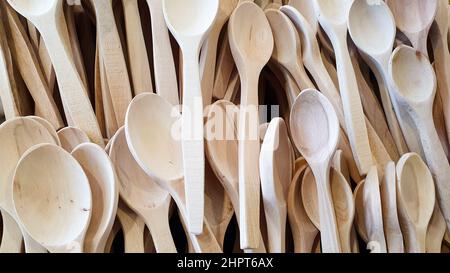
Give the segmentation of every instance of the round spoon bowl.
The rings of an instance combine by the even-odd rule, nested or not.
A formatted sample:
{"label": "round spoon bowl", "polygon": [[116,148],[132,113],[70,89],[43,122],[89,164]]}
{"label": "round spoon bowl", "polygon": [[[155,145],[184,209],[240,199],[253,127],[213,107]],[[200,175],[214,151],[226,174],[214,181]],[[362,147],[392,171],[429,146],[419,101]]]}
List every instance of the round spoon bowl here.
{"label": "round spoon bowl", "polygon": [[[302,92],[297,98],[292,108],[291,117],[291,133],[298,149],[304,157],[308,159],[308,162],[321,162],[330,158],[334,152],[337,145],[339,133],[339,129],[337,117],[332,105],[322,94],[313,89],[309,89]],[[322,133],[317,134],[318,130]]]}
{"label": "round spoon bowl", "polygon": [[74,242],[84,234],[89,224],[92,204],[91,192],[88,180],[81,166],[71,155],[58,146],[47,144],[41,144],[32,148],[25,153],[19,162],[14,176],[13,193],[14,206],[18,216],[28,233],[38,242],[47,247],[62,247]]}
{"label": "round spoon bowl", "polygon": [[399,46],[394,51],[391,57],[389,69],[389,72],[397,88],[396,89],[401,96],[411,103],[418,104],[427,101],[434,101],[434,97],[436,92],[436,77],[433,68],[428,59],[423,54],[408,46]]}
{"label": "round spoon bowl", "polygon": [[418,32],[422,30],[431,24],[434,19],[436,13],[437,7],[437,0],[388,0],[386,1],[390,8],[396,19],[396,24],[399,29],[403,32],[407,32],[411,33]]}
{"label": "round spoon bowl", "polygon": [[126,139],[132,154],[143,170],[154,178],[158,178],[167,181],[177,180],[183,178],[183,166],[181,150],[181,130],[180,115],[178,109],[161,97],[155,94],[142,94],[135,97],[131,103],[127,112],[125,124]]}
{"label": "round spoon bowl", "polygon": [[38,16],[43,14],[49,11],[58,1],[56,0],[42,0],[38,1],[20,0],[8,0],[8,2],[15,10],[20,11],[21,14],[26,14],[32,16]]}
{"label": "round spoon bowl", "polygon": [[219,0],[193,0],[189,1],[181,0],[165,0],[163,3],[163,8],[168,24],[169,29],[174,33],[185,36],[194,36],[201,35],[209,29],[214,21],[219,7]]}
{"label": "round spoon bowl", "polygon": [[261,69],[271,57],[274,43],[271,28],[264,13],[261,8],[251,1],[240,3],[239,5],[230,18],[228,32],[229,30],[230,46],[239,68],[239,62],[246,62],[248,59],[258,66],[254,69]]}
{"label": "round spoon bowl", "polygon": [[366,53],[370,55],[375,54],[382,54],[387,51],[391,52],[396,33],[396,27],[394,18],[388,6],[383,1],[379,1],[379,3],[370,3],[370,1],[364,0],[355,0],[352,5],[349,12],[348,26],[350,34],[355,44]]}

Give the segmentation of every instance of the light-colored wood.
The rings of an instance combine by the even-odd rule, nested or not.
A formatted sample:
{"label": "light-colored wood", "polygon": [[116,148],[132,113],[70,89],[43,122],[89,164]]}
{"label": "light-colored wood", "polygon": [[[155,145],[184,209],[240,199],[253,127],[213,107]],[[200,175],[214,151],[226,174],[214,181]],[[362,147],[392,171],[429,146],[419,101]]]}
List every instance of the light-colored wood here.
{"label": "light-colored wood", "polygon": [[[0,146],[1,152],[0,163],[3,169],[0,173],[1,192],[0,199],[0,206],[2,210],[7,212],[17,223],[10,227],[5,225],[3,230],[8,230],[10,235],[16,237],[14,235],[21,230],[24,237],[25,246],[27,252],[41,252],[46,251],[34,241],[23,228],[19,221],[14,208],[12,197],[13,188],[12,187],[12,178],[14,174],[14,170],[23,154],[30,148],[41,143],[45,143],[56,144],[54,138],[44,126],[30,118],[25,118],[21,117],[7,121],[0,126]],[[8,235],[5,231],[4,236]],[[19,230],[15,229],[16,226]],[[7,225],[9,223],[5,221]]]}
{"label": "light-colored wood", "polygon": [[303,202],[304,207],[308,217],[311,221],[316,227],[316,228],[320,230],[320,220],[318,204],[318,199],[316,181],[314,175],[309,167],[305,170],[301,187],[301,198]]}
{"label": "light-colored wood", "polygon": [[[152,34],[153,57],[155,82],[156,93],[164,98],[174,105],[178,105],[180,102],[178,91],[182,87],[177,84],[176,70],[175,69],[174,58],[172,54],[168,28],[164,20],[163,5],[164,0],[147,0],[150,11]],[[184,9],[185,13],[188,10]]]}
{"label": "light-colored wood", "polygon": [[[330,182],[329,177],[331,159],[336,149],[339,136],[339,122],[333,107],[326,97],[314,89],[309,89],[302,92],[297,98],[293,106],[291,114],[290,125],[291,134],[296,147],[304,157],[310,166],[317,182],[317,188],[319,204],[319,211],[321,227],[321,242],[323,252],[340,252],[341,250],[335,215],[333,207]],[[324,133],[319,135],[314,133],[318,130]]]}
{"label": "light-colored wood", "polygon": [[259,226],[260,186],[258,161],[253,159],[259,158],[260,146],[258,135],[259,128],[258,107],[258,85],[260,73],[269,60],[272,54],[274,43],[270,25],[262,9],[252,2],[242,2],[235,10],[229,20],[228,33],[232,54],[239,72],[241,83],[241,103],[238,126],[239,146],[238,160],[239,166],[240,220],[240,237],[242,249],[257,248],[259,243]]}
{"label": "light-colored wood", "polygon": [[318,31],[319,25],[314,8],[314,5],[313,0],[289,0],[289,5],[293,7],[299,11],[303,16],[309,24],[314,35],[316,35]]}
{"label": "light-colored wood", "polygon": [[351,6],[349,11],[348,26],[349,32],[354,42],[359,49],[364,60],[375,74],[378,84],[382,103],[385,115],[392,135],[399,153],[403,154],[409,151],[399,124],[403,122],[403,120],[398,121],[390,95],[392,86],[389,81],[388,74],[388,64],[394,42],[396,32],[395,21],[387,5],[381,0],[377,6],[364,0],[355,0]]}
{"label": "light-colored wood", "polygon": [[430,38],[433,46],[434,64],[437,80],[438,93],[442,102],[442,111],[444,118],[447,135],[447,139],[446,143],[448,143],[450,135],[450,80],[448,75],[450,75],[450,56],[447,36],[448,38],[449,22],[450,18],[448,12],[448,3],[444,0],[437,0],[438,4],[435,20],[436,24],[431,27]]}
{"label": "light-colored wood", "polygon": [[117,213],[117,217],[121,225],[124,238],[124,243],[125,253],[144,253],[144,239],[145,223],[143,219],[133,211],[120,199]]}
{"label": "light-colored wood", "polygon": [[[132,98],[132,91],[125,58],[115,20],[113,11],[112,0],[97,0],[91,2],[94,8],[96,16],[96,22],[99,46],[99,52],[103,61],[106,79],[109,88],[107,90],[111,98],[112,105],[112,112],[116,120],[117,126],[121,127],[124,123],[126,111],[129,104]],[[115,128],[114,132],[119,128]]]}
{"label": "light-colored wood", "polygon": [[105,249],[104,253],[113,253],[113,244],[116,237],[119,233],[119,232],[123,232],[122,231],[120,223],[116,218],[112,227],[110,234],[109,234],[105,245]]}
{"label": "light-colored wood", "polygon": [[103,139],[93,110],[83,84],[77,72],[71,56],[68,38],[68,32],[63,12],[62,0],[52,0],[40,1],[39,3],[20,0],[10,0],[9,2],[14,9],[33,23],[40,32],[41,36],[44,40],[57,75],[60,93],[63,103],[66,107],[66,114],[74,123],[69,125],[76,125],[81,129],[89,136],[92,141],[104,147]]}
{"label": "light-colored wood", "polygon": [[347,133],[358,168],[361,174],[366,174],[373,163],[373,159],[364,115],[355,75],[347,47],[347,16],[352,0],[339,1],[337,0],[319,0],[314,2],[317,16],[320,24],[327,34],[331,41],[336,54],[336,58],[340,92],[342,97],[342,101],[346,123]]}
{"label": "light-colored wood", "polygon": [[[183,179],[183,164],[181,144],[179,131],[181,122],[181,117],[171,104],[161,97],[154,94],[142,94],[134,98],[128,110],[125,127],[127,140],[131,153],[140,166],[160,187],[169,192],[176,203],[184,220],[187,221],[187,217],[185,191],[185,187]],[[189,232],[189,236],[196,252],[222,252],[222,251],[209,226],[208,222],[203,219],[203,233],[196,235]]]}
{"label": "light-colored wood", "polygon": [[408,253],[425,253],[426,249],[426,234],[428,225],[433,213],[435,205],[435,190],[433,180],[431,173],[426,165],[418,155],[414,153],[408,153],[403,156],[396,165],[397,181],[397,192],[398,212],[401,226],[405,241],[405,248]]}
{"label": "light-colored wood", "polygon": [[272,59],[289,71],[300,90],[306,90],[304,89],[314,88],[314,85],[307,75],[302,62],[302,47],[299,36],[293,24],[287,16],[279,10],[269,9],[264,12],[271,26],[274,39],[274,48],[272,54]]}
{"label": "light-colored wood", "polygon": [[[205,125],[206,145],[206,155],[210,164],[212,169],[221,183],[231,201],[235,212],[238,225],[240,225],[239,187],[238,176],[238,146],[237,125],[239,112],[239,108],[231,102],[223,100],[219,100],[212,104],[207,115],[207,121]],[[260,240],[259,247],[250,251],[257,253],[262,253],[266,252],[264,243],[260,230]],[[217,128],[214,135],[213,128]],[[244,250],[248,252],[251,250]]]}
{"label": "light-colored wood", "polygon": [[434,210],[427,228],[426,239],[426,253],[440,253],[441,249],[444,239],[447,228],[446,225],[445,220],[439,207],[437,203],[435,203]]}
{"label": "light-colored wood", "polygon": [[286,231],[287,205],[286,203],[289,185],[292,180],[292,167],[293,163],[292,150],[286,125],[283,119],[279,118],[275,118],[270,122],[261,147],[261,151],[259,159],[259,169],[261,177],[261,186],[268,236],[268,248],[270,253],[286,253]]}
{"label": "light-colored wood", "polygon": [[[387,0],[386,2],[393,14],[398,29],[406,35],[415,49],[421,52],[428,58],[427,42],[429,30],[434,20],[437,10],[438,4],[438,0]],[[416,19],[420,17],[420,20]]]}
{"label": "light-colored wood", "polygon": [[228,20],[231,14],[238,4],[238,0],[219,0],[219,10],[215,21],[210,31],[209,36],[204,43],[201,53],[200,58],[200,71],[202,82],[202,86],[203,102],[204,106],[210,105],[212,101],[212,97],[214,85],[216,65],[218,44],[221,31],[225,24]]}
{"label": "light-colored wood", "polygon": [[41,144],[35,146],[26,152],[20,160],[15,171],[14,177],[12,197],[17,215],[25,229],[36,241],[40,243],[51,252],[83,252],[84,237],[89,225],[92,207],[92,198],[88,180],[80,165],[72,156],[61,148],[51,144]]}
{"label": "light-colored wood", "polygon": [[38,54],[41,64],[43,73],[44,73],[47,83],[52,94],[54,93],[56,80],[56,76],[54,68],[48,52],[48,50],[45,44],[43,37],[41,35],[39,45]]}
{"label": "light-colored wood", "polygon": [[305,170],[308,167],[306,162],[302,157],[301,164],[294,175],[288,191],[287,204],[288,217],[294,242],[294,253],[311,253],[312,251],[314,242],[319,232],[317,228],[311,221],[305,210],[301,194],[302,183]]}
{"label": "light-colored wood", "polygon": [[0,253],[19,253],[23,252],[22,247],[23,243],[23,239],[21,230],[16,221],[6,210],[1,209],[2,227],[2,235],[0,249]]}
{"label": "light-colored wood", "polygon": [[37,56],[21,22],[17,14],[13,11],[11,7],[5,3],[4,5],[5,16],[7,16],[10,30],[9,35],[10,40],[14,45],[11,51],[12,55],[17,63],[18,69],[27,87],[35,102],[36,108],[40,115],[51,123],[55,130],[64,126],[61,116],[53,98],[43,73]]}
{"label": "light-colored wood", "polygon": [[172,236],[169,225],[169,210],[171,198],[168,192],[164,190],[151,179],[141,168],[136,162],[129,149],[126,140],[124,128],[120,128],[113,140],[110,153],[111,159],[115,165],[120,182],[119,186],[120,194],[125,203],[144,220],[151,233],[156,249],[157,253],[176,253],[177,251]]}
{"label": "light-colored wood", "polygon": [[123,5],[125,22],[126,35],[130,72],[133,86],[134,94],[139,94],[145,92],[153,92],[152,74],[150,69],[150,65],[144,37],[143,29],[141,25],[141,17],[139,12],[138,1],[136,0],[122,0]]}
{"label": "light-colored wood", "polygon": [[447,201],[450,196],[449,178],[450,176],[450,166],[434,126],[432,111],[436,90],[436,78],[432,67],[428,59],[421,53],[408,46],[401,46],[395,49],[390,61],[389,72],[395,85],[395,95],[399,101],[401,107],[406,109],[416,125],[422,145],[427,164],[430,169],[436,184],[437,195],[437,199],[449,229],[450,225],[450,202]]}
{"label": "light-colored wood", "polygon": [[27,116],[27,118],[29,118],[39,123],[47,129],[47,130],[53,138],[54,140],[54,144],[61,146],[61,143],[57,134],[52,124],[47,120],[43,118],[36,116]]}
{"label": "light-colored wood", "polygon": [[216,67],[214,84],[213,93],[213,97],[217,99],[224,99],[227,89],[227,87],[231,81],[233,72],[235,68],[235,63],[231,51],[229,42],[228,35],[225,35],[222,41],[222,45],[217,55],[217,63]]}
{"label": "light-colored wood", "polygon": [[384,177],[380,181],[381,187],[380,187],[383,221],[383,225],[386,239],[387,249],[389,253],[404,253],[405,249],[404,248],[403,237],[400,226],[399,221],[397,210],[397,189],[396,176],[395,163],[391,161],[385,168]]}
{"label": "light-colored wood", "polygon": [[67,127],[58,131],[57,134],[59,138],[61,143],[61,147],[70,153],[80,144],[90,142],[90,141],[88,137],[83,131],[76,127]]}
{"label": "light-colored wood", "polygon": [[[328,73],[321,56],[319,46],[310,26],[301,14],[293,8],[288,6],[283,6],[281,9],[292,21],[301,35],[301,40],[303,44],[303,62],[308,70],[311,74],[318,86],[325,96],[329,99],[333,106],[339,119],[341,126],[348,133],[349,128],[345,125],[346,121],[342,104],[338,90],[336,86]],[[385,162],[389,161],[390,156],[383,144],[383,143],[367,119],[366,118],[366,123],[370,144],[373,148],[374,156],[378,165],[384,166]],[[341,140],[345,146],[341,147],[349,163],[350,171],[352,178],[356,181],[360,181],[359,176],[354,157],[352,155],[352,151],[345,135],[341,134]],[[387,126],[385,132],[389,133]]]}
{"label": "light-colored wood", "polygon": [[369,241],[365,225],[365,215],[364,206],[363,191],[365,183],[365,180],[361,180],[357,185],[353,192],[353,197],[355,201],[355,206],[356,210],[355,217],[355,226],[358,233],[364,242],[367,244]]}
{"label": "light-colored wood", "polygon": [[340,149],[336,151],[332,159],[331,163],[331,167],[332,167],[343,175],[348,184],[351,185],[351,183],[349,171],[347,162],[343,154],[342,149],[341,151]]}
{"label": "light-colored wood", "polygon": [[103,149],[96,144],[88,143],[83,143],[76,147],[71,154],[76,159],[83,169],[88,179],[92,196],[92,212],[90,221],[85,240],[84,251],[88,253],[103,253],[105,250],[106,242],[115,220],[117,210],[119,194],[119,185],[115,169],[109,157]]}
{"label": "light-colored wood", "polygon": [[[182,51],[183,59],[183,69],[182,140],[182,151],[184,173],[188,223],[189,231],[197,235],[202,233],[204,208],[204,168],[205,160],[204,156],[203,125],[203,105],[201,81],[198,61],[201,46],[207,37],[218,13],[219,7],[219,0],[197,0],[193,1],[173,0],[165,0],[163,3],[163,11],[166,22],[170,31],[177,41]],[[199,18],[195,22],[192,18]]]}

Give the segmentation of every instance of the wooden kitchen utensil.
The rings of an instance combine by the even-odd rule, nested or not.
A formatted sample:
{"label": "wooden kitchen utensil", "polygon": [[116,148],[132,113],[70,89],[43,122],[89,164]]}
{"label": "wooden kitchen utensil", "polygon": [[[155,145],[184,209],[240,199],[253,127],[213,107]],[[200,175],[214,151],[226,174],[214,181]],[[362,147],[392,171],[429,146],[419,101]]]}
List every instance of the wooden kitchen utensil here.
{"label": "wooden kitchen utensil", "polygon": [[103,149],[97,145],[90,143],[83,143],[76,147],[71,154],[76,159],[83,169],[88,179],[92,196],[92,212],[90,221],[85,240],[84,251],[88,253],[103,253],[105,250],[106,241],[114,223],[116,216],[119,194],[119,185],[114,166],[109,157]]}
{"label": "wooden kitchen utensil", "polygon": [[112,160],[115,165],[120,182],[119,188],[121,197],[130,208],[143,218],[152,236],[156,249],[157,253],[176,253],[177,251],[174,243],[169,225],[169,210],[171,198],[168,192],[164,190],[151,179],[141,168],[136,162],[129,150],[125,135],[125,128],[120,128],[112,144],[110,154]]}
{"label": "wooden kitchen utensil", "polygon": [[408,253],[425,253],[426,247],[426,234],[428,225],[433,213],[435,205],[435,190],[432,176],[428,168],[419,156],[414,153],[407,153],[399,161],[396,168],[397,174],[397,192],[398,210],[401,226],[405,241],[405,248]]}
{"label": "wooden kitchen utensil", "polygon": [[[183,219],[187,224],[187,217],[185,193],[185,187],[183,179],[183,164],[180,134],[176,129],[180,123],[180,116],[173,106],[160,96],[153,94],[142,94],[134,98],[127,113],[125,130],[130,151],[139,165],[160,187],[169,192],[176,203]],[[194,249],[198,252],[221,252],[220,247],[210,229],[207,221],[203,221],[203,233],[196,235],[189,232],[189,236],[193,244]]]}
{"label": "wooden kitchen utensil", "polygon": [[85,143],[90,141],[87,135],[83,131],[76,127],[67,127],[58,131],[58,133],[57,133],[61,143],[61,147],[70,153],[80,144]]}
{"label": "wooden kitchen utensil", "polygon": [[269,125],[261,147],[261,151],[259,161],[259,166],[261,178],[261,186],[265,215],[267,226],[269,249],[269,253],[286,253],[286,229],[287,207],[286,201],[290,182],[292,181],[292,167],[293,163],[292,156],[292,150],[286,125],[283,119],[277,118],[271,121]]}
{"label": "wooden kitchen utensil", "polygon": [[318,33],[319,25],[318,20],[315,13],[313,0],[289,0],[289,4],[288,5],[293,7],[299,11],[303,16],[309,24],[313,33],[316,34]]}
{"label": "wooden kitchen utensil", "polygon": [[187,206],[188,228],[190,232],[198,235],[202,233],[204,208],[204,157],[203,124],[203,106],[200,73],[198,60],[202,43],[206,39],[218,13],[219,5],[219,0],[196,0],[192,1],[176,0],[165,0],[163,3],[164,18],[169,29],[177,41],[182,51],[183,59],[183,77],[182,134],[182,153],[185,182],[186,204]]}
{"label": "wooden kitchen utensil", "polygon": [[74,158],[60,147],[50,144],[41,144],[33,147],[24,154],[20,160],[15,171],[12,197],[18,218],[26,231],[37,241],[51,252],[83,252],[83,241],[91,219],[92,201],[91,192],[88,180],[82,168]]}
{"label": "wooden kitchen utensil", "polygon": [[258,97],[258,85],[260,73],[271,57],[274,43],[270,25],[262,9],[252,2],[241,2],[231,16],[228,27],[228,33],[232,54],[239,72],[241,83],[241,104],[238,127],[239,145],[238,161],[239,167],[240,224],[241,249],[257,248],[260,241],[259,234],[259,226],[260,186],[258,161],[253,159],[259,158],[260,145],[258,135],[259,129],[258,108],[259,104]]}
{"label": "wooden kitchen utensil", "polygon": [[395,163],[391,162],[386,165],[384,175],[380,182],[381,184],[380,190],[381,196],[382,213],[383,217],[383,225],[386,239],[387,249],[389,253],[404,253],[404,248],[403,237],[400,226],[399,219],[397,211],[397,189],[396,176]]}
{"label": "wooden kitchen utensil", "polygon": [[432,216],[428,225],[426,236],[426,253],[441,253],[441,250],[445,235],[447,229],[446,225],[445,220],[436,201]]}
{"label": "wooden kitchen utensil", "polygon": [[[330,162],[337,146],[339,135],[339,123],[335,112],[330,102],[322,94],[315,90],[310,89],[302,92],[297,98],[292,108],[290,123],[290,128],[292,137],[295,144],[310,166],[316,178],[319,204],[319,211],[321,227],[321,239],[323,252],[339,252],[341,251],[335,215],[333,207],[329,177]],[[320,129],[323,134],[318,135],[313,132]]]}
{"label": "wooden kitchen utensil", "polygon": [[373,163],[372,154],[363,110],[358,90],[357,82],[347,47],[347,23],[348,11],[353,1],[349,0],[342,1],[338,0],[316,0],[314,5],[317,17],[320,24],[327,34],[331,41],[336,54],[336,59],[339,83],[339,87],[344,111],[346,131],[350,142],[356,163],[361,174],[366,174]]}
{"label": "wooden kitchen utensil", "polygon": [[395,87],[395,95],[399,101],[400,105],[407,110],[418,129],[424,152],[427,163],[435,180],[437,192],[437,199],[447,224],[448,229],[450,226],[450,202],[448,202],[450,195],[450,189],[448,185],[450,174],[450,167],[436,131],[433,120],[432,111],[436,90],[436,78],[432,67],[429,61],[424,55],[410,47],[406,46],[400,46],[394,50],[390,60],[389,72],[393,80]]}
{"label": "wooden kitchen utensil", "polygon": [[58,80],[61,98],[66,108],[66,116],[75,124],[69,124],[77,126],[85,132],[90,138],[94,142],[104,147],[103,139],[96,118],[88,97],[86,89],[79,76],[71,57],[67,28],[63,12],[62,0],[48,0],[36,2],[31,2],[23,0],[9,0],[8,3],[18,12],[32,22],[39,31],[48,49]]}
{"label": "wooden kitchen utensil", "polygon": [[434,20],[437,10],[438,4],[438,0],[387,0],[386,2],[389,6],[394,16],[397,28],[407,36],[415,49],[421,52],[424,56],[428,57],[427,42],[429,30]]}
{"label": "wooden kitchen utensil", "polygon": [[51,123],[45,119],[37,116],[27,116],[27,118],[29,118],[39,123],[47,129],[47,130],[53,138],[56,145],[61,146],[61,143],[56,131]]}
{"label": "wooden kitchen utensil", "polygon": [[117,211],[117,218],[121,225],[124,238],[124,249],[125,253],[144,253],[145,249],[144,242],[144,233],[146,228],[144,220],[126,205],[123,200],[119,200],[119,205]]}

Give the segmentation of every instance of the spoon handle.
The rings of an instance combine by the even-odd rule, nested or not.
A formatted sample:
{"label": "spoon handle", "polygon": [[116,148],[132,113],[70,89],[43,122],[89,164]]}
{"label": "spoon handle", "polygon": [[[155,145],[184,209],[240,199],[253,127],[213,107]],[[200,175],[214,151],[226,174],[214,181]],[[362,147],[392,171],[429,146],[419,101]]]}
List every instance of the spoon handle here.
{"label": "spoon handle", "polygon": [[203,126],[203,106],[198,59],[199,53],[199,47],[189,44],[190,45],[188,50],[183,51],[183,84],[182,127],[182,151],[185,182],[186,205],[188,221],[188,228],[191,233],[198,234],[202,233],[204,210],[204,176],[205,172]]}
{"label": "spoon handle", "polygon": [[38,20],[38,25],[36,26],[40,31],[46,45],[56,73],[62,101],[65,106],[66,114],[68,120],[72,120],[74,125],[85,131],[93,142],[103,147],[104,141],[90,101],[87,95],[86,87],[84,86],[72,60],[72,55],[70,50],[70,46],[68,42],[68,32],[62,10],[62,1],[58,1],[57,10],[55,13],[56,17],[53,21],[48,17],[43,18]]}
{"label": "spoon handle", "polygon": [[144,253],[144,235],[145,225],[144,220],[121,202],[120,201],[117,211],[117,217],[122,227],[124,238],[125,249],[125,253]]}
{"label": "spoon handle", "polygon": [[160,208],[150,209],[145,211],[143,215],[144,220],[152,236],[153,242],[157,253],[178,253],[171,233],[168,217],[169,211],[170,201],[164,205]]}
{"label": "spoon handle", "polygon": [[279,206],[275,204],[276,207],[272,206],[274,205],[265,203],[265,212],[267,225],[268,241],[268,245],[269,253],[286,253],[285,244],[285,238],[286,222],[287,210],[286,206]]}
{"label": "spoon handle", "polygon": [[156,89],[157,94],[169,101],[173,105],[179,105],[178,86],[175,67],[174,60],[171,48],[169,33],[165,22],[162,5],[162,0],[147,0],[151,16],[152,41],[154,64],[154,73]]}
{"label": "spoon handle", "polygon": [[13,218],[5,211],[1,210],[2,216],[3,227],[2,236],[1,240],[0,253],[20,253],[22,246],[22,234],[19,227]]}

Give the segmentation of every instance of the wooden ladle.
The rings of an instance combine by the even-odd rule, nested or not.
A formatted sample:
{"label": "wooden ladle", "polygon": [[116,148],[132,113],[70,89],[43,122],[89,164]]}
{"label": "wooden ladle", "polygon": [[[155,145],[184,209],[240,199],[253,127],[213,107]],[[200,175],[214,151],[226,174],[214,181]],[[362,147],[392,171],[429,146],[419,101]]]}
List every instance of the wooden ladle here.
{"label": "wooden ladle", "polygon": [[405,245],[407,253],[425,253],[426,247],[426,234],[428,225],[433,213],[435,205],[435,190],[432,176],[428,168],[419,156],[414,153],[408,153],[401,157],[396,167],[397,173],[397,193],[398,209],[402,231],[405,239]]}
{"label": "wooden ladle", "polygon": [[402,107],[404,107],[411,117],[419,131],[419,135],[423,148],[427,164],[430,169],[436,184],[437,194],[439,204],[449,229],[450,225],[450,202],[447,201],[450,196],[450,187],[448,187],[450,176],[450,166],[434,125],[432,110],[436,92],[436,79],[434,71],[428,59],[421,53],[408,46],[399,46],[394,51],[390,61],[389,72],[395,86],[395,95]]}
{"label": "wooden ladle", "polygon": [[124,128],[120,128],[112,144],[110,154],[111,159],[115,165],[120,182],[119,190],[123,201],[144,220],[151,233],[157,253],[176,253],[177,251],[174,243],[169,225],[169,211],[171,200],[169,193],[163,189],[148,176],[135,161],[128,147],[126,140]]}
{"label": "wooden ladle", "polygon": [[185,189],[187,210],[188,228],[190,232],[197,235],[202,233],[204,208],[204,167],[205,163],[204,154],[203,127],[203,105],[200,74],[198,61],[201,45],[206,38],[214,22],[218,12],[219,4],[219,0],[194,0],[190,1],[178,0],[165,0],[163,3],[163,11],[167,26],[177,41],[182,51],[183,59],[183,84],[182,127],[182,152],[185,183]]}
{"label": "wooden ladle", "polygon": [[31,237],[41,244],[51,252],[83,252],[83,241],[90,222],[92,206],[92,200],[89,182],[82,168],[72,156],[60,147],[50,144],[41,144],[33,147],[22,156],[15,170],[12,195],[15,209],[20,222]]}
{"label": "wooden ladle", "polygon": [[[139,165],[160,187],[169,192],[176,203],[183,219],[187,224],[186,198],[185,197],[183,171],[183,164],[182,153],[179,129],[180,116],[173,106],[164,99],[157,95],[153,94],[142,94],[135,97],[130,105],[127,113],[125,130],[128,145],[131,153]],[[203,220],[203,233],[196,235],[188,233],[196,252],[221,252],[220,246],[212,233],[208,223]]]}
{"label": "wooden ladle", "polygon": [[83,169],[88,179],[92,195],[92,213],[90,222],[86,234],[84,251],[88,253],[104,253],[106,242],[115,220],[118,205],[119,193],[118,187],[119,185],[114,166],[109,157],[103,149],[96,144],[88,143],[84,143],[76,147],[71,154],[76,159]]}
{"label": "wooden ladle", "polygon": [[260,150],[258,108],[258,85],[260,73],[271,57],[274,43],[270,25],[262,9],[251,1],[246,1],[239,4],[230,17],[228,28],[228,35],[232,54],[237,66],[241,81],[241,93],[238,134],[239,138],[238,156],[239,172],[240,224],[240,231],[241,249],[258,248],[260,240],[259,231],[260,182],[258,160]]}
{"label": "wooden ladle", "polygon": [[68,31],[63,11],[63,0],[57,0],[31,1],[23,0],[8,0],[8,3],[19,13],[33,23],[40,33],[48,49],[57,77],[61,98],[65,107],[66,115],[69,120],[73,121],[73,125],[77,126],[85,132],[90,138],[94,142],[104,147],[104,141],[94,112],[88,97],[88,93],[77,71],[71,56]]}
{"label": "wooden ladle", "polygon": [[[330,102],[319,92],[313,89],[309,89],[302,92],[297,98],[292,108],[290,120],[290,127],[293,140],[296,146],[311,167],[317,182],[317,189],[319,204],[319,214],[321,226],[321,237],[323,252],[339,252],[341,251],[333,203],[329,176],[331,159],[336,149],[339,136],[339,123],[335,112]],[[313,132],[320,130],[323,134],[318,135]]]}

